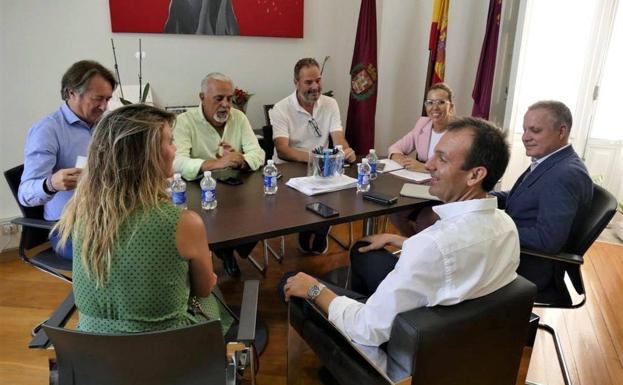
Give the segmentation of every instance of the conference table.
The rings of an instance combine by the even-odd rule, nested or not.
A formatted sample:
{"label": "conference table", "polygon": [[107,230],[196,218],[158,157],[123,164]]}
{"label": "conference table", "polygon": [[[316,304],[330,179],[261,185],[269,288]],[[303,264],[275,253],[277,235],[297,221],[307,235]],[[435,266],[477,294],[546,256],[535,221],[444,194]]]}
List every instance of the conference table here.
{"label": "conference table", "polygon": [[[207,211],[201,209],[199,181],[188,182],[188,208],[200,214],[205,224],[211,248],[231,247],[244,243],[263,240],[306,230],[312,230],[321,226],[352,222],[360,219],[364,219],[363,236],[373,231],[373,218],[411,208],[424,200],[400,196],[399,192],[406,180],[386,173],[380,174],[371,184],[371,191],[399,197],[395,204],[388,206],[382,205],[366,200],[353,188],[312,196],[308,196],[286,185],[289,178],[305,176],[307,172],[307,165],[303,163],[285,163],[277,166],[282,176],[278,181],[278,192],[274,195],[265,195],[263,191],[263,176],[261,169],[255,172],[243,172],[239,175],[243,183],[235,186],[219,183],[216,188],[218,205],[216,209]],[[321,202],[337,210],[340,215],[330,218],[324,218],[306,209],[306,205],[312,202]],[[346,175],[356,178],[356,168],[354,165],[344,170]]]}

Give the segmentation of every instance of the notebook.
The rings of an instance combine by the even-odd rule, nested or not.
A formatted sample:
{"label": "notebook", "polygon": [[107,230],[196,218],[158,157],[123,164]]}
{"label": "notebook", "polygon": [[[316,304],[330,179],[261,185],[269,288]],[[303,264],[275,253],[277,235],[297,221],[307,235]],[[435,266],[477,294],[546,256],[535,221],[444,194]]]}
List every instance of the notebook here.
{"label": "notebook", "polygon": [[405,183],[400,191],[400,195],[403,196],[423,199],[434,200],[439,200],[439,198],[429,194],[429,186],[420,184]]}

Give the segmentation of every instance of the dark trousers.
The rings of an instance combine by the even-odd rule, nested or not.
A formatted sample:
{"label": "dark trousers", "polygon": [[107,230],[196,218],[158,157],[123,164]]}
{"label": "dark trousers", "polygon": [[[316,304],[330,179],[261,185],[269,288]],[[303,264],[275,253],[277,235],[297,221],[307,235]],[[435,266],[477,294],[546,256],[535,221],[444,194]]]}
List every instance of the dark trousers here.
{"label": "dark trousers", "polygon": [[[348,289],[337,286],[329,282],[321,281],[337,295],[343,295],[354,299],[361,302],[365,302],[369,296],[374,293],[381,282],[394,268],[398,260],[398,258],[390,252],[384,249],[362,253],[358,251],[359,248],[370,243],[360,241],[355,243],[351,250],[351,288]],[[297,274],[296,272],[286,272],[277,285],[279,296],[285,303],[285,293],[283,289],[288,278]]]}
{"label": "dark trousers", "polygon": [[258,241],[238,245],[234,247],[229,247],[221,248],[214,250],[214,254],[220,259],[222,260],[231,256],[233,257],[233,251],[235,250],[241,257],[245,258],[249,255],[256,245]]}

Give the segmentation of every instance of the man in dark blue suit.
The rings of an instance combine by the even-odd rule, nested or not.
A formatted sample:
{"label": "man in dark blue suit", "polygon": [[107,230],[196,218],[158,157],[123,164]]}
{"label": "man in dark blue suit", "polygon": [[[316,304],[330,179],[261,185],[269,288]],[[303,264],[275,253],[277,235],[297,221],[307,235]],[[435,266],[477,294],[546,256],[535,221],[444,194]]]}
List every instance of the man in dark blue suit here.
{"label": "man in dark blue suit", "polygon": [[[519,178],[511,190],[504,192],[492,192],[498,199],[499,208],[504,209],[514,221],[518,229],[521,247],[547,253],[559,253],[569,237],[573,236],[578,220],[589,209],[593,191],[592,181],[583,162],[568,142],[573,118],[568,107],[557,101],[540,101],[530,106],[524,117],[522,141],[526,150],[526,155],[532,157],[532,165]],[[539,258],[522,255],[517,272],[537,285],[541,299],[546,299],[557,294],[564,283],[564,271],[553,262]]]}

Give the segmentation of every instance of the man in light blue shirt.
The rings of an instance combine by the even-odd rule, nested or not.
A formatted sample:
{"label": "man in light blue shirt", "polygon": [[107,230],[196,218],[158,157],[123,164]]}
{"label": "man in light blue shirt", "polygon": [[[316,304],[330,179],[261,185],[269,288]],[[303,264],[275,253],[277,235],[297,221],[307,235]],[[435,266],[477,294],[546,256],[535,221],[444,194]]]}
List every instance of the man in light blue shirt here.
{"label": "man in light blue shirt", "polygon": [[[107,108],[107,104],[117,83],[112,73],[100,64],[94,61],[83,60],[75,63],[64,74],[61,83],[61,95],[64,102],[58,110],[35,123],[29,131],[26,141],[24,153],[24,170],[18,192],[18,197],[21,204],[30,207],[44,205],[44,218],[49,221],[55,221],[59,219],[66,203],[71,198],[82,169],[75,166],[79,156],[86,156],[92,130]],[[58,238],[52,233],[51,242],[55,249],[65,258],[71,258],[71,244],[61,250],[56,249]]]}

